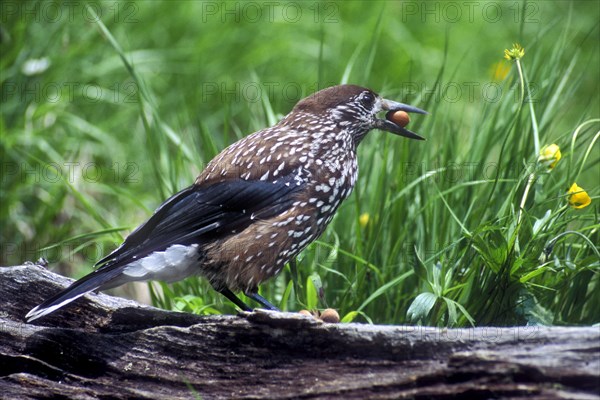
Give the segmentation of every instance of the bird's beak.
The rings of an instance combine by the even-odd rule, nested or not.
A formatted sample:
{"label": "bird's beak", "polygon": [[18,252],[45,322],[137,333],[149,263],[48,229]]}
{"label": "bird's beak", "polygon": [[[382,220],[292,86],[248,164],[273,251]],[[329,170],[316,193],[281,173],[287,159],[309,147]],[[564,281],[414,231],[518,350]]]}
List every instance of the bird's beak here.
{"label": "bird's beak", "polygon": [[[419,140],[426,140],[423,137],[393,122],[386,118],[387,119],[376,119],[375,128],[393,133],[397,135]],[[382,101],[382,110],[390,112],[401,111],[409,113],[428,114],[427,112],[419,108],[390,100],[384,99]]]}

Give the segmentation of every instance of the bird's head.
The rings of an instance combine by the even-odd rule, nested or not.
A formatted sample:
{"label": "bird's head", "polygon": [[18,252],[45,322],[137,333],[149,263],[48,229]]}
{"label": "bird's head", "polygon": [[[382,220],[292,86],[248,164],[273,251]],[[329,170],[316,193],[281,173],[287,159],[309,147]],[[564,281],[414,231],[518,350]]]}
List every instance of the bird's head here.
{"label": "bird's head", "polygon": [[378,116],[384,112],[388,113],[398,111],[427,114],[427,112],[416,107],[383,98],[376,93],[369,89],[354,85],[338,85],[321,90],[302,100],[295,106],[293,112],[300,112],[304,114],[312,114],[319,118],[325,118],[351,134],[357,144],[371,129],[378,129],[413,139],[424,140],[424,138],[410,131],[391,118],[382,117]]}

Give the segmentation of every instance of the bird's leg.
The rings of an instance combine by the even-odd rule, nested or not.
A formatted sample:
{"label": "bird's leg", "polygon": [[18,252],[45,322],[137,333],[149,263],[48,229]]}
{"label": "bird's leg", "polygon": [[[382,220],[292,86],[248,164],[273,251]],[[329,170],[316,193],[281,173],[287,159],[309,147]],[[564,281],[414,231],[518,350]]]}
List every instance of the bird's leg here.
{"label": "bird's leg", "polygon": [[235,304],[238,308],[239,307],[241,310],[251,312],[253,308],[251,308],[242,301],[232,292],[227,288],[222,288],[224,289],[220,289],[217,291]]}
{"label": "bird's leg", "polygon": [[249,298],[255,301],[266,308],[266,309],[274,311],[280,311],[278,308],[273,305],[268,301],[257,293],[255,292],[248,292],[244,294]]}

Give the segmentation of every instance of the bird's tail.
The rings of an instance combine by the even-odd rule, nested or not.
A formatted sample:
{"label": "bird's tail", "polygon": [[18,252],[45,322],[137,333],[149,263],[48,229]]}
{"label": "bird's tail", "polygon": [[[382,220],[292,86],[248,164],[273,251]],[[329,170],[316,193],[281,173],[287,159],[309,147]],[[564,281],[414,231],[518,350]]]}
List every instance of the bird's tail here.
{"label": "bird's tail", "polygon": [[104,267],[93,272],[73,283],[68,287],[45,301],[28,312],[25,318],[27,323],[49,314],[90,292],[99,289],[107,289],[115,286],[113,282],[122,272],[120,268],[106,270]]}

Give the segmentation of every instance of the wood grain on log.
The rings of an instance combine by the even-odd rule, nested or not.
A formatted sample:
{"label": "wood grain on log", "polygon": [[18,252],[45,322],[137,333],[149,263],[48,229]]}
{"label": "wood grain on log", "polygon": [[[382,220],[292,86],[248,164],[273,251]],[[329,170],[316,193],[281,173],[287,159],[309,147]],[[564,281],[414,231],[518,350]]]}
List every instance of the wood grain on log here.
{"label": "wood grain on log", "polygon": [[534,327],[447,329],[407,326],[378,326],[358,324],[328,324],[297,314],[260,311],[232,316],[201,316],[165,311],[102,294],[87,295],[62,310],[29,324],[22,322],[26,311],[71,282],[36,265],[0,268],[0,398],[62,398],[85,399],[108,398],[188,399],[249,398],[255,399],[324,398],[376,399],[401,398],[597,398],[600,391],[600,327]]}

